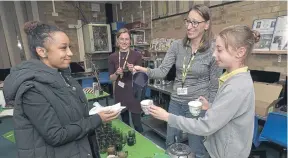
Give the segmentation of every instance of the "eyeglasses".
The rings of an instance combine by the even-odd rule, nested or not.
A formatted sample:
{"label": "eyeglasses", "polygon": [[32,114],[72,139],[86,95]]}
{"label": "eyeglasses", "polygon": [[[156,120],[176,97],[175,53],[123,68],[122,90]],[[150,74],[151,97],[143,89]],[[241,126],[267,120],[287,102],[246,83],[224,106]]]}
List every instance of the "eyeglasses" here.
{"label": "eyeglasses", "polygon": [[207,22],[205,20],[203,21],[198,22],[200,21],[191,21],[187,19],[184,19],[185,24],[186,28],[189,26],[190,23],[192,26],[192,27],[197,28],[200,23]]}
{"label": "eyeglasses", "polygon": [[125,42],[129,42],[131,40],[128,38],[119,38],[119,40],[118,38],[119,42],[123,43],[125,40]]}

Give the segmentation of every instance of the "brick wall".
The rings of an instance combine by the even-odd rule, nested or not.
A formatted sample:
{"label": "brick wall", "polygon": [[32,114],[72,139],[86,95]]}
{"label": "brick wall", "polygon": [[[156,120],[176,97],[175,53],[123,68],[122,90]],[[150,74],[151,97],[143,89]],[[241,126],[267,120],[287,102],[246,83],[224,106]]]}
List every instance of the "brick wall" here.
{"label": "brick wall", "polygon": [[[88,22],[101,23],[106,23],[105,7],[105,3],[99,3],[100,5],[100,12],[97,12],[98,16],[97,17],[93,17],[93,13],[96,13],[91,11],[91,3],[95,3],[93,2],[73,2],[55,1],[55,9],[58,14],[58,16],[52,16],[53,9],[52,6],[52,2],[50,1],[39,1],[38,4],[39,15],[40,21],[50,24],[56,25],[65,31],[68,35],[69,36],[72,48],[72,52],[74,53],[73,60],[74,61],[79,61],[80,59],[78,45],[77,31],[73,28],[68,28],[68,25],[71,24],[77,25],[77,20],[84,20],[79,10],[74,7],[73,5],[75,5],[79,6],[82,10],[84,15]],[[94,55],[92,56],[96,56],[98,55]]]}
{"label": "brick wall", "polygon": [[[245,2],[240,2],[223,5],[215,7],[211,7],[213,31],[216,34],[224,27],[235,24],[245,24],[252,27],[253,20],[264,18],[274,18],[283,15],[287,15],[287,1],[243,1]],[[79,61],[79,52],[78,50],[76,29],[69,29],[67,24],[76,24],[78,19],[83,19],[79,11],[73,7],[72,2],[55,1],[56,11],[60,15],[56,17],[52,17],[52,2],[47,2],[39,1],[38,4],[40,20],[51,24],[55,24],[67,32],[72,44],[74,56],[73,61]],[[166,38],[182,38],[185,34],[185,29],[183,24],[183,20],[186,14],[180,15],[153,21],[153,30],[146,30],[146,38],[149,43],[150,39],[163,37]],[[122,19],[128,23],[131,22],[131,13],[133,16],[134,21],[142,21],[143,9],[145,13],[145,22],[148,23],[148,27],[150,28],[150,20],[151,2],[147,1],[142,1],[142,8],[140,8],[140,2],[130,1],[126,1],[122,3],[122,10],[120,10],[120,4],[113,4],[114,20],[116,22],[116,6],[118,11],[118,20],[121,21]],[[287,74],[287,56],[282,54],[282,61],[278,62],[278,55],[257,55],[253,54],[248,60],[248,64],[251,69],[264,70],[269,70],[278,71],[284,74]],[[91,4],[96,2],[81,2],[80,5],[88,21],[100,23],[105,23],[106,19],[105,14],[105,3],[100,3],[101,7],[101,12],[99,12],[97,19],[92,17],[93,13],[91,10]],[[177,7],[173,11],[169,11],[169,4],[166,2],[160,2],[166,5],[167,9],[165,15],[170,15],[176,12],[184,12],[188,10],[179,9],[179,6],[183,8],[186,4],[181,4],[177,1],[173,6]],[[192,2],[186,2],[190,5],[197,4],[204,4],[210,6],[220,4],[223,2],[211,1],[198,1]],[[156,0],[153,4],[153,18],[158,17],[159,8],[158,3]],[[93,58],[106,58],[109,54],[98,54],[93,56]],[[162,8],[162,13],[166,10]]]}
{"label": "brick wall", "polygon": [[[236,24],[244,24],[250,26],[252,26],[254,19],[271,18],[275,18],[278,16],[287,15],[287,1],[249,1],[237,2],[223,5],[221,1],[191,1],[189,2],[180,2],[183,3],[187,3],[186,5],[200,4],[204,4],[211,7],[212,17],[212,29],[215,34],[219,33],[224,27]],[[185,29],[183,19],[188,15],[184,14],[180,14],[182,15],[173,16],[166,18],[155,20],[153,21],[152,38],[183,38],[185,34]],[[251,69],[260,70],[273,71],[277,71],[282,73],[282,77],[287,74],[287,55],[282,55],[282,61],[278,63],[278,55],[268,55],[252,54],[248,61],[248,65]],[[187,7],[183,10],[178,8],[184,8],[184,4],[181,4],[177,1],[174,5],[177,9],[174,11],[169,8],[170,2],[153,2],[153,17],[155,18],[163,16],[171,15],[171,12],[181,13],[182,12],[188,11]],[[124,5],[129,9],[125,9],[125,13],[123,13],[125,18],[130,16],[130,14],[136,14],[134,13],[140,9],[134,9],[137,8],[131,4],[136,2],[126,2],[122,4],[128,3],[132,5]],[[159,7],[159,3],[164,4],[164,8]],[[146,9],[150,11],[150,6]]]}
{"label": "brick wall", "polygon": [[[214,33],[218,33],[224,27],[235,24],[244,24],[250,26],[252,26],[254,20],[258,19],[271,18],[275,18],[278,16],[287,15],[287,1],[248,1],[246,2],[242,2],[230,4],[219,7],[213,8],[211,9],[213,16],[212,15],[213,31]],[[248,60],[248,66],[252,69],[260,70],[273,71],[281,72],[283,78],[287,73],[287,55],[282,55],[281,58],[282,58],[281,62],[278,62],[278,55],[277,55],[252,54]]]}
{"label": "brick wall", "polygon": [[[132,21],[131,15],[133,15],[133,21],[143,21],[143,9],[144,11],[144,22],[148,24],[148,28],[152,28],[150,27],[151,23],[151,2],[149,1],[143,1],[141,2],[142,8],[140,8],[140,2],[138,1],[127,1],[122,3],[122,11],[120,8],[120,4],[117,4],[113,5],[113,14],[114,12],[113,19],[115,21],[117,21],[116,7],[117,7],[118,15],[118,21],[122,21],[122,16],[124,21],[127,23],[131,23]],[[151,30],[147,29],[145,32],[146,37],[146,41],[149,42],[151,38]]]}

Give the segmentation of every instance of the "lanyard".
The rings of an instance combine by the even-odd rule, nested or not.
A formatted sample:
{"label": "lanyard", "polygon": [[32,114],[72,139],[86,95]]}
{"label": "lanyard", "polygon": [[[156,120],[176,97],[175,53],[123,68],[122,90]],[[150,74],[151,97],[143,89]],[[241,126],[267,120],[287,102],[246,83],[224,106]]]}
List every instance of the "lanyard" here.
{"label": "lanyard", "polygon": [[[195,57],[195,55],[197,51],[197,48],[195,51],[191,56],[188,65],[187,63],[187,68],[185,64],[186,62],[186,57],[185,55],[183,65],[182,80],[182,89],[184,87],[185,79],[186,81],[188,71],[191,65],[191,64],[193,61]],[[187,46],[186,49],[187,51]]]}
{"label": "lanyard", "polygon": [[[187,73],[191,65],[191,64],[193,61],[195,57],[196,52],[197,54],[198,49],[194,50],[196,51],[191,55],[189,62],[187,66],[187,69],[185,64],[186,62],[186,55],[184,58],[183,65],[182,80],[182,87],[183,89],[184,85],[187,75]],[[203,43],[203,36],[202,38],[198,48],[202,48],[201,47]],[[186,50],[187,52],[187,48],[186,46]]]}
{"label": "lanyard", "polygon": [[[130,52],[129,50],[127,54],[126,53],[126,58],[123,65],[122,69],[124,69],[125,66]],[[119,66],[120,68],[120,63],[121,59],[120,61],[121,56],[120,58],[121,55],[119,50]]]}

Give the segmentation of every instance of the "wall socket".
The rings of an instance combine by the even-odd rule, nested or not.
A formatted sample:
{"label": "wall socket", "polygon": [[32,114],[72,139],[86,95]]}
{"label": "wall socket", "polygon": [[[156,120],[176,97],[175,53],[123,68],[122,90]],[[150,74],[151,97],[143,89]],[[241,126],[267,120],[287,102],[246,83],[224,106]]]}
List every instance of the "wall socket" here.
{"label": "wall socket", "polygon": [[56,12],[52,12],[52,16],[58,16],[58,13]]}
{"label": "wall socket", "polygon": [[282,56],[280,55],[278,55],[278,62],[281,62],[282,58]]}
{"label": "wall socket", "polygon": [[69,23],[68,28],[76,28],[78,26],[76,25],[70,24]]}

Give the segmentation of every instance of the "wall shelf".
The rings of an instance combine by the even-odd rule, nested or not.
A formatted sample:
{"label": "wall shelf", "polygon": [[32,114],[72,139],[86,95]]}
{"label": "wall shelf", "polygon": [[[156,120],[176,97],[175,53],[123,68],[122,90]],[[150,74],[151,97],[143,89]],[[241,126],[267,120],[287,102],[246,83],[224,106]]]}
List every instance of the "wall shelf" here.
{"label": "wall shelf", "polygon": [[[189,11],[183,11],[185,12],[181,12],[169,15],[165,14],[166,15],[157,15],[157,17],[152,18],[152,21],[161,20],[159,19],[164,19],[172,17],[181,15],[186,14],[188,14]],[[208,5],[209,8],[213,8],[223,6],[229,4],[240,2],[242,1],[238,1],[234,0],[236,1],[224,1],[220,4],[210,6]]]}
{"label": "wall shelf", "polygon": [[149,50],[150,53],[167,53],[168,50],[157,51],[155,50]]}
{"label": "wall shelf", "polygon": [[146,46],[150,46],[150,44],[146,43],[144,44],[139,44],[131,45],[131,47],[137,47],[137,46],[141,47]]}
{"label": "wall shelf", "polygon": [[256,50],[251,53],[253,54],[261,54],[276,55],[287,55],[287,51],[256,51]]}
{"label": "wall shelf", "polygon": [[130,32],[139,31],[151,30],[151,28],[134,28],[129,30]]}

